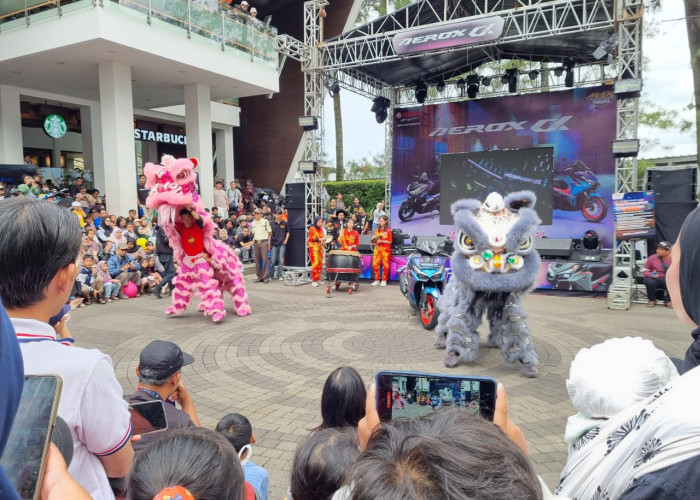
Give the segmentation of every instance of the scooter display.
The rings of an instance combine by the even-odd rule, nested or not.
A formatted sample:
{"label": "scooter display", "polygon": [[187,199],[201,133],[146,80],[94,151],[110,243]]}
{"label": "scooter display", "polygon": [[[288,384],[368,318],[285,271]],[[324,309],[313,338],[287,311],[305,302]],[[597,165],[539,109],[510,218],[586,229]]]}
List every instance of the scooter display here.
{"label": "scooter display", "polygon": [[440,210],[440,187],[438,181],[429,179],[428,175],[424,172],[406,187],[406,191],[408,197],[400,206],[398,215],[401,221],[405,222],[411,219],[417,213],[427,213]]}
{"label": "scooter display", "polygon": [[600,187],[600,183],[594,172],[581,161],[577,161],[573,164],[563,168],[560,174],[553,181],[553,208],[568,211],[581,211],[586,220],[593,222],[599,222],[604,219],[608,211],[608,203],[602,196],[595,192]]}
{"label": "scooter display", "polygon": [[446,260],[451,254],[452,241],[445,237],[441,243],[434,238],[424,238],[414,237],[415,251],[409,255],[406,265],[398,269],[400,289],[403,294],[408,300],[411,307],[419,312],[422,326],[428,330],[433,329],[437,323],[439,314],[437,303],[452,270],[446,267]]}

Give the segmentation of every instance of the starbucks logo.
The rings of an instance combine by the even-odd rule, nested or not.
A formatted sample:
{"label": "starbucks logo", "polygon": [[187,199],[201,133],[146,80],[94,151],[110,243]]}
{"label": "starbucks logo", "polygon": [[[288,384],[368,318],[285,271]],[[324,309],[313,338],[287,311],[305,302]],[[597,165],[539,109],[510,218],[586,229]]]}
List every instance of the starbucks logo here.
{"label": "starbucks logo", "polygon": [[57,114],[51,114],[46,117],[44,121],[44,129],[47,134],[51,137],[56,139],[61,138],[66,134],[67,130],[67,126],[65,121],[63,117]]}

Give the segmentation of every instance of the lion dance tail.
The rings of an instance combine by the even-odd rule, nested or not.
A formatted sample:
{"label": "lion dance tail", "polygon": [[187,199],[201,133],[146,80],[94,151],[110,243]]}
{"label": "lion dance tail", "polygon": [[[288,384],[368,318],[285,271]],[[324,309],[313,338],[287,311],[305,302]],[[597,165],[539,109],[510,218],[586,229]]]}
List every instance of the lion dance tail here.
{"label": "lion dance tail", "polygon": [[251,309],[248,300],[248,296],[245,287],[245,283],[242,264],[231,248],[216,240],[212,240],[210,244],[212,263],[216,276],[220,282],[222,288],[231,294],[234,304],[234,311],[239,316],[245,316],[251,313]]}

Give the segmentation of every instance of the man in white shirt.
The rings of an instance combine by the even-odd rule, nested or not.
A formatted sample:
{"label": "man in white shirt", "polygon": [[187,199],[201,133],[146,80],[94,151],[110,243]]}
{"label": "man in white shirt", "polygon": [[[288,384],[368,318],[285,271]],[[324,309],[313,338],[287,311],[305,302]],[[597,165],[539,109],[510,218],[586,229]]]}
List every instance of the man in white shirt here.
{"label": "man in white shirt", "polygon": [[[13,324],[22,352],[25,374],[57,374],[64,382],[57,414],[69,424],[75,452],[68,471],[94,498],[112,500],[113,496],[107,477],[124,477],[129,471],[133,457],[130,416],[125,402],[122,397],[123,391],[116,379],[110,357],[95,349],[87,349],[71,346],[72,339],[56,338],[56,331],[47,323],[66,303],[73,285],[81,238],[81,230],[71,213],[53,204],[24,198],[0,200],[0,234],[16,236],[0,238],[0,295]],[[35,255],[42,255],[42,266],[36,265]]]}

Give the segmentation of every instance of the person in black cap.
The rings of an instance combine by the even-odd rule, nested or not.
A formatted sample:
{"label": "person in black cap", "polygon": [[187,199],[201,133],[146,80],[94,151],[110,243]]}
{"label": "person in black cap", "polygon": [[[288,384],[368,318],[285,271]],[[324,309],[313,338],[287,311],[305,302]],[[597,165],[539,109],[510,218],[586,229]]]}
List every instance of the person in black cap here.
{"label": "person in black cap", "polygon": [[666,273],[671,264],[671,244],[666,241],[662,241],[657,244],[656,253],[650,256],[645,263],[643,272],[644,276],[644,282],[647,291],[648,307],[654,307],[656,303],[656,294],[659,289],[663,290],[665,305],[670,308],[672,304],[666,285]]}
{"label": "person in black cap", "polygon": [[[167,424],[167,432],[174,430],[200,425],[193,401],[181,379],[181,368],[194,362],[194,358],[189,354],[185,353],[174,343],[161,340],[154,340],[141,351],[139,362],[136,371],[139,381],[136,392],[126,398],[130,404],[156,400],[163,401]],[[163,433],[151,433],[143,435],[141,440],[134,443],[134,450],[138,452],[157,439]],[[175,403],[180,403],[181,409],[177,408]]]}

